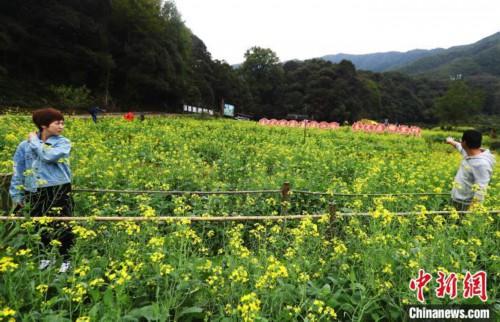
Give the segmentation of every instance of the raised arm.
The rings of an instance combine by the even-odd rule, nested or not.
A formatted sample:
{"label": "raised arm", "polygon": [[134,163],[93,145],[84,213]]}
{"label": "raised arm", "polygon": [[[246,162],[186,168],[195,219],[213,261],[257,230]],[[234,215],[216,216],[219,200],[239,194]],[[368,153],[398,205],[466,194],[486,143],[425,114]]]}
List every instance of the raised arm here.
{"label": "raised arm", "polygon": [[68,139],[60,140],[59,142],[52,146],[45,145],[41,142],[39,138],[35,137],[30,137],[29,144],[32,149],[43,161],[48,162],[56,162],[60,159],[69,157],[71,145]]}
{"label": "raised arm", "polygon": [[463,148],[460,142],[456,141],[451,137],[447,137],[446,139],[446,143],[451,145],[455,148],[464,156],[468,155],[467,154],[465,150]]}

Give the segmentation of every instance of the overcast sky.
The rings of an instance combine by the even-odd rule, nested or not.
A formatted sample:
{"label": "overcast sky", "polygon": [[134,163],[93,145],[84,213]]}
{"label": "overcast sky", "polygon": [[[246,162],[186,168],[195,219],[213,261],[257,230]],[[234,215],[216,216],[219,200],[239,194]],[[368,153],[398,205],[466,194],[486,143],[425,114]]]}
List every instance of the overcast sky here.
{"label": "overcast sky", "polygon": [[196,35],[202,39],[214,59],[224,60],[231,64],[242,63],[245,50],[253,46],[269,48],[276,52],[281,61],[293,59],[304,59],[339,53],[361,54],[388,51],[405,51],[417,48],[423,49],[442,48],[472,43],[487,36],[500,31],[500,0],[320,0],[177,0],[175,2],[186,24]]}

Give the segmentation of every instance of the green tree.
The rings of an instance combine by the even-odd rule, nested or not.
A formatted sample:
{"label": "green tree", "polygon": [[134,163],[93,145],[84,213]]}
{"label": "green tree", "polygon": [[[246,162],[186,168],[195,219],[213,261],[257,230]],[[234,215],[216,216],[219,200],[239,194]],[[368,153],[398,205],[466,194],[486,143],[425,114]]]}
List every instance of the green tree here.
{"label": "green tree", "polygon": [[226,102],[234,104],[239,112],[248,113],[252,113],[252,96],[248,85],[245,79],[240,73],[227,63],[224,61],[215,60],[212,65],[213,74],[212,83],[215,99],[216,99],[215,106],[218,107],[223,97]]}
{"label": "green tree", "polygon": [[271,117],[284,117],[281,107],[282,85],[284,78],[284,73],[278,57],[271,49],[258,47],[252,47],[245,52],[245,60],[241,68],[241,72],[249,86],[253,99],[252,112],[259,115]]}
{"label": "green tree", "polygon": [[53,85],[49,87],[53,93],[55,97],[58,104],[57,106],[63,108],[87,108],[91,104],[91,100],[90,91],[85,85],[80,87],[74,87],[62,85],[57,86]]}
{"label": "green tree", "polygon": [[463,81],[454,81],[446,93],[441,97],[437,98],[435,106],[437,115],[441,123],[448,123],[454,125],[461,121],[467,122],[481,111],[484,100],[484,96],[482,91],[471,88]]}
{"label": "green tree", "polygon": [[191,34],[182,21],[173,3],[168,1],[164,3],[160,0],[114,0],[113,5],[113,10],[109,28],[112,46],[112,54],[117,63],[113,79],[113,91],[120,96],[122,105],[139,104],[153,106],[178,107],[182,101],[188,80],[189,62],[191,47]]}
{"label": "green tree", "polygon": [[214,93],[211,83],[213,82],[214,73],[213,69],[211,56],[202,40],[192,34],[192,47],[190,60],[189,79],[186,94],[184,98],[185,104],[208,107],[218,106],[215,100]]}

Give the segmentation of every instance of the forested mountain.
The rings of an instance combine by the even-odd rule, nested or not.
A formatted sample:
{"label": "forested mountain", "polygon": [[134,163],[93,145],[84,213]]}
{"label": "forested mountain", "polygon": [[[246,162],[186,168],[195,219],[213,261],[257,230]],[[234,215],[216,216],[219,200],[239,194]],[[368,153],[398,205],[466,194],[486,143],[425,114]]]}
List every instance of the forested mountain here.
{"label": "forested mountain", "polygon": [[[217,101],[215,96],[230,92],[238,83],[228,76],[217,77],[218,73],[231,70],[226,63],[213,61],[205,46],[184,24],[173,2],[156,0],[58,0],[38,1],[34,0],[12,1],[0,0],[0,104],[4,106],[37,106],[49,104],[72,108],[76,105],[103,104],[111,108],[115,105],[123,108],[140,106],[154,108],[178,107],[182,102],[213,104]],[[81,100],[71,100],[67,96],[77,97]]]}
{"label": "forested mountain", "polygon": [[500,76],[500,31],[473,44],[453,47],[447,49],[417,60],[405,66],[401,66],[398,70],[407,74],[413,75],[424,74],[436,78],[446,78],[460,74],[465,76],[486,75]]}
{"label": "forested mountain", "polygon": [[341,54],[327,55],[320,58],[335,63],[345,60],[349,60],[355,65],[357,69],[379,72],[388,71],[398,71],[412,75],[424,74],[434,77],[448,78],[450,75],[463,74],[465,73],[469,75],[488,74],[500,76],[500,32],[499,32],[468,45],[457,46],[446,49],[439,48],[430,50],[425,50],[417,49],[405,52],[396,52],[396,51],[358,55],[339,53]]}
{"label": "forested mountain", "polygon": [[[351,122],[364,117],[381,120],[388,117],[391,121],[432,123],[468,113],[452,113],[457,106],[461,108],[471,102],[477,104],[473,112],[491,115],[496,113],[500,100],[487,87],[473,88],[481,82],[470,83],[425,77],[414,78],[397,72],[381,73],[357,70],[354,64],[347,60],[334,63],[319,59],[281,63],[275,53],[269,48],[254,47],[247,50],[244,62],[235,69],[224,61],[213,60],[203,41],[189,30],[172,1],[154,0],[32,0],[14,1],[0,0],[0,107],[17,106],[31,108],[51,105],[68,111],[83,110],[97,103],[111,111],[138,110],[159,110],[169,112],[180,112],[184,104],[218,109],[222,100],[235,105],[237,112],[260,117],[284,118],[292,114],[301,114],[313,119],[343,122],[347,120]],[[476,63],[486,70],[497,70],[499,65],[485,65],[479,57],[499,58],[494,47],[480,51],[468,50],[478,55]],[[483,85],[494,84],[483,77]],[[459,92],[469,94],[456,97]],[[413,52],[414,57],[424,53]]]}
{"label": "forested mountain", "polygon": [[376,71],[396,71],[404,74],[447,82],[454,80],[460,80],[465,82],[471,87],[479,89],[482,93],[483,111],[490,115],[500,115],[500,32],[479,40],[474,44],[453,47],[446,49],[420,50],[413,50],[405,53],[395,52],[378,53],[362,55],[341,54],[324,56],[322,59],[335,62],[345,59],[351,60],[358,69]]}
{"label": "forested mountain", "polygon": [[438,54],[420,59],[406,66],[399,69],[400,72],[410,75],[445,81],[451,79],[458,79],[462,80],[472,87],[480,89],[482,92],[484,104],[483,111],[490,115],[500,115],[500,32],[499,32],[470,45],[452,47]]}
{"label": "forested mountain", "polygon": [[379,72],[393,70],[413,62],[421,58],[433,55],[444,50],[439,48],[438,49],[426,50],[417,49],[405,52],[400,52],[394,51],[377,53],[356,55],[352,54],[346,54],[342,53],[333,55],[327,55],[320,58],[335,63],[337,63],[343,60],[349,60],[355,65],[357,69]]}

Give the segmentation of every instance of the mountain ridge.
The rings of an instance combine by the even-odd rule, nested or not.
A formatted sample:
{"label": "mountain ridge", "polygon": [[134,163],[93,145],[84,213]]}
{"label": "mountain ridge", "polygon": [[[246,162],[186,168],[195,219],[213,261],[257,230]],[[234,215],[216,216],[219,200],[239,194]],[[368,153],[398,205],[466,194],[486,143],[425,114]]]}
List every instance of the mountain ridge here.
{"label": "mountain ridge", "polygon": [[442,47],[429,50],[421,49],[415,49],[404,52],[394,51],[370,53],[371,54],[352,54],[340,53],[332,55],[326,55],[319,58],[334,63],[338,63],[343,60],[350,60],[355,65],[357,69],[365,70],[369,70],[377,72],[382,72],[395,69],[408,63],[444,50]]}
{"label": "mountain ridge", "polygon": [[[433,69],[439,68],[439,66],[451,63],[454,59],[461,58],[465,58],[469,55],[473,56],[481,53],[486,50],[494,50],[495,45],[500,45],[500,31],[470,44],[453,46],[448,48],[420,49],[414,49],[404,52],[396,51],[378,52],[358,55],[354,54],[338,53],[339,54],[321,56],[320,59],[332,62],[337,63],[343,60],[349,60],[355,65],[357,69],[373,71],[374,72],[398,71],[412,75],[421,74]],[[493,58],[497,51],[476,58]],[[489,67],[492,64],[485,64]],[[452,67],[447,69],[455,70]],[[475,63],[481,65],[476,61]]]}
{"label": "mountain ridge", "polygon": [[411,75],[428,75],[436,77],[445,77],[456,74],[466,74],[470,76],[484,75],[488,74],[500,77],[500,31],[474,43],[466,45],[462,45],[451,47],[434,55],[427,56],[400,67],[398,71]]}

